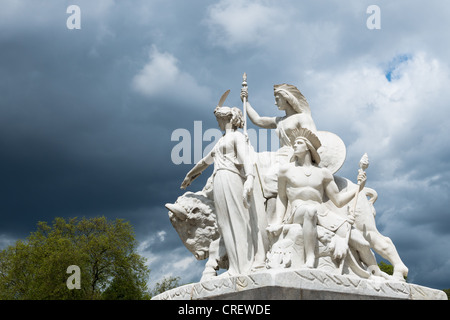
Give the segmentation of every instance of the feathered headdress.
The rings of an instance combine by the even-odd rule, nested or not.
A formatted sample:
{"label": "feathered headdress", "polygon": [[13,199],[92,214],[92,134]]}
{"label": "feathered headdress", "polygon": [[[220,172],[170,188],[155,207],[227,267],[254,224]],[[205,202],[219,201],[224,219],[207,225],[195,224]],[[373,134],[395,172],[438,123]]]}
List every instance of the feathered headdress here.
{"label": "feathered headdress", "polygon": [[319,164],[321,160],[320,156],[317,151],[322,145],[319,139],[316,134],[315,134],[311,131],[305,128],[296,128],[292,130],[290,135],[291,139],[291,144],[293,145],[296,140],[300,138],[305,140],[311,153],[312,160],[318,165]]}

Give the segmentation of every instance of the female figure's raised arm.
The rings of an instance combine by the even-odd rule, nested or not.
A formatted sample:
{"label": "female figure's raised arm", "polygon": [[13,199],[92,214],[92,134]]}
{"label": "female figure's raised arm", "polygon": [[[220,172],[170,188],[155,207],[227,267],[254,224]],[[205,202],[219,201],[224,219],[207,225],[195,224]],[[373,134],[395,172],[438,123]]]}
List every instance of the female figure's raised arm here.
{"label": "female figure's raised arm", "polygon": [[248,93],[246,89],[242,89],[241,92],[241,99],[246,98],[247,98],[246,107],[248,116],[252,122],[254,124],[260,127],[267,129],[276,129],[277,127],[276,118],[274,117],[261,117],[254,109],[251,105],[248,100]]}
{"label": "female figure's raised arm", "polygon": [[276,121],[276,117],[263,117],[259,116],[259,115],[250,104],[251,103],[247,102],[247,114],[252,122],[254,124],[260,127],[267,129],[276,129],[277,127]]}

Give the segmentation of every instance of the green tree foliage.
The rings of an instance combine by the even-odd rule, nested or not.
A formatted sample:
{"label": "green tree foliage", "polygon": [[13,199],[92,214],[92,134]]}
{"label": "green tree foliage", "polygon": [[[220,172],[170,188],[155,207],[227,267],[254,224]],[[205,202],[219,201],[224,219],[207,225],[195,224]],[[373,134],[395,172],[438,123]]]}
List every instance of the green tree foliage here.
{"label": "green tree foliage", "polygon": [[[393,275],[394,270],[393,266],[382,261],[381,260],[378,264],[378,265],[380,268],[380,270],[388,274],[389,275]],[[405,281],[407,281],[407,277],[404,277]]]}
{"label": "green tree foliage", "polygon": [[444,289],[443,291],[446,293],[448,300],[450,300],[450,289]]}
{"label": "green tree foliage", "polygon": [[152,291],[151,292],[151,296],[155,296],[159,294],[169,290],[177,287],[180,286],[180,277],[166,277],[161,280],[161,281],[156,283]]}
{"label": "green tree foliage", "polygon": [[393,275],[393,266],[382,261],[381,260],[378,264],[379,268],[380,266],[381,271],[382,271],[388,274],[389,275]]}
{"label": "green tree foliage", "polygon": [[[70,219],[56,218],[51,226],[44,222],[39,222],[37,228],[25,241],[20,240],[0,252],[0,299],[142,299],[148,297],[148,291],[146,283],[150,271],[145,264],[145,259],[136,253],[137,244],[132,226],[122,220],[108,221],[104,216],[88,219]],[[66,281],[72,275],[67,273],[67,268],[72,265],[80,266],[81,274],[80,280],[81,288],[69,290]]]}

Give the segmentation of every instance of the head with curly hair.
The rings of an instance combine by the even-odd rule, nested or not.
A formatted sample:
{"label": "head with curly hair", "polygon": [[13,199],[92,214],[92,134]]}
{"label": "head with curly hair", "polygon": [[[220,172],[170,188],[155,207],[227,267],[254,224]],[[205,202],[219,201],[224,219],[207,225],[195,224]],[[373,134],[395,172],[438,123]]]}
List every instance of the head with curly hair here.
{"label": "head with curly hair", "polygon": [[[239,108],[235,107],[228,107],[225,106],[221,107],[216,107],[214,111],[214,113],[219,123],[219,126],[221,126],[221,122],[230,123],[231,123],[233,130],[235,130],[239,128],[243,128],[244,124],[244,120],[242,112]],[[225,129],[221,127],[221,130],[225,130]]]}

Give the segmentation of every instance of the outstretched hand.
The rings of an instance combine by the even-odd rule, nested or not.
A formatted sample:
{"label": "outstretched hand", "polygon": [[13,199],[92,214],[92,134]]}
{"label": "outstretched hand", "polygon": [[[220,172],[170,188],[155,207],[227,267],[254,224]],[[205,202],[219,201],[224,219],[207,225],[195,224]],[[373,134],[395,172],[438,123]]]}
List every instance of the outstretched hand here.
{"label": "outstretched hand", "polygon": [[188,187],[191,183],[192,181],[190,177],[188,176],[186,176],[182,183],[180,188],[182,189],[186,189],[186,187]]}
{"label": "outstretched hand", "polygon": [[194,176],[190,176],[188,173],[182,183],[180,188],[182,189],[186,189],[192,182],[194,179],[198,177],[201,173],[199,173]]}

